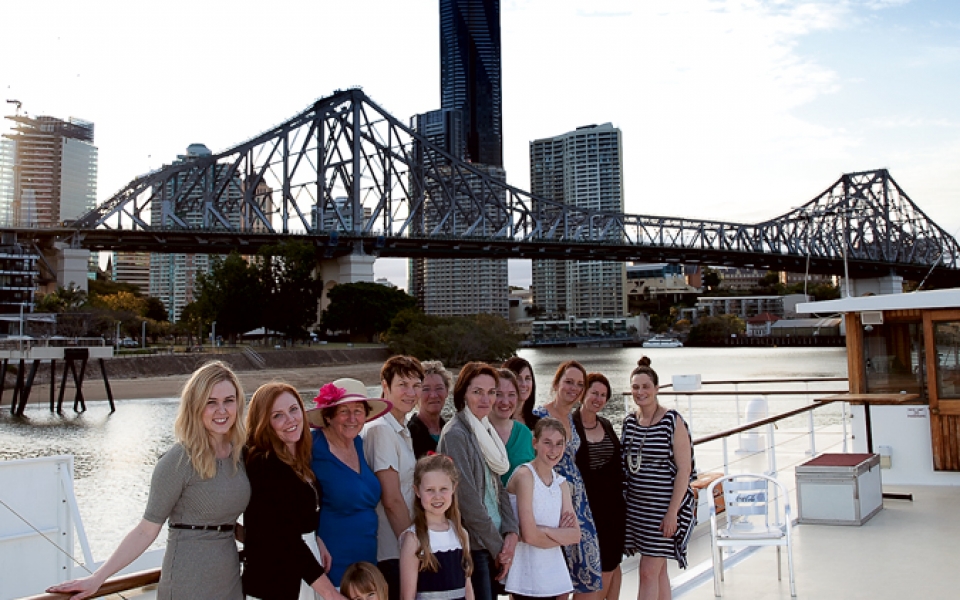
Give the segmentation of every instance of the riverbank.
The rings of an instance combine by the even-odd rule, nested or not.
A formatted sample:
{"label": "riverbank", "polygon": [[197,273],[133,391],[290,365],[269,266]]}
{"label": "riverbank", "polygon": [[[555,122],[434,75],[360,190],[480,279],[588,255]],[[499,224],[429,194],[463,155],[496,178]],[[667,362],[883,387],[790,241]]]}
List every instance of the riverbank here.
{"label": "riverbank", "polygon": [[[190,374],[199,366],[210,360],[221,360],[229,364],[237,373],[248,396],[261,385],[271,381],[286,381],[311,398],[321,385],[342,377],[359,379],[369,386],[378,385],[380,368],[390,353],[386,347],[363,348],[274,350],[260,354],[258,361],[243,353],[201,353],[108,358],[105,362],[111,389],[115,400],[177,397]],[[97,362],[92,360],[87,366],[83,387],[84,398],[91,401],[108,399]],[[48,403],[50,396],[50,379],[49,362],[41,366],[30,395],[30,405]],[[9,406],[16,377],[15,372],[8,372],[1,404]],[[72,377],[68,376],[64,404],[72,406],[75,390]],[[57,365],[57,386],[55,394],[59,394],[59,382],[64,366],[61,360]]]}

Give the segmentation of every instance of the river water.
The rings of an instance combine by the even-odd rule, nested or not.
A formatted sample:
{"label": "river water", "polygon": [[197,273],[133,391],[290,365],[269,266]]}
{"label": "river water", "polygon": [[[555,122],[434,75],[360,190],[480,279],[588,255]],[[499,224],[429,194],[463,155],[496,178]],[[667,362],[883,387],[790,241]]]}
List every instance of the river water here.
{"label": "river water", "polygon": [[[87,402],[88,410],[80,415],[68,410],[61,416],[49,413],[43,402],[29,404],[24,420],[11,417],[7,403],[0,412],[0,460],[74,454],[75,486],[81,516],[96,560],[104,560],[126,534],[141,518],[149,490],[150,475],[158,458],[174,442],[173,425],[178,403],[176,397],[147,400],[124,400],[112,416],[106,402]],[[596,348],[525,349],[521,353],[534,367],[539,404],[549,400],[551,382],[558,363],[571,359],[579,360],[589,372],[601,372],[611,380],[615,396],[629,389],[629,374],[643,354],[650,356],[663,384],[669,383],[674,375],[700,374],[703,381],[809,377],[846,377],[846,351],[841,348],[737,348],[624,349]],[[689,421],[695,438],[737,425],[738,412],[730,397],[690,400],[686,397],[661,394],[661,403],[680,410]],[[771,413],[781,412],[810,401],[808,395],[771,398]],[[623,399],[616,396],[605,412],[618,423],[625,408]],[[840,382],[819,389],[846,388]],[[163,534],[154,546],[164,544]],[[829,413],[818,419],[834,419]],[[316,390],[303,390],[312,396]]]}

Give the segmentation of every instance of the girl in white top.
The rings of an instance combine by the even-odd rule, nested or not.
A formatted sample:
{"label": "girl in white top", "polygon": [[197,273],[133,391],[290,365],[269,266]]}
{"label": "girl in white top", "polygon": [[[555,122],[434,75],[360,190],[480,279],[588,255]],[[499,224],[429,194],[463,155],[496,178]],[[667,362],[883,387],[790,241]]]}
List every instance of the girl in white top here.
{"label": "girl in white top", "polygon": [[535,424],[533,443],[537,458],[517,469],[508,484],[507,489],[515,497],[520,530],[520,541],[517,546],[513,562],[506,579],[505,587],[516,599],[553,597],[570,592],[573,588],[561,547],[577,543],[580,539],[580,529],[574,514],[570,490],[564,478],[552,470],[563,456],[566,441],[566,430],[560,420],[547,416]]}

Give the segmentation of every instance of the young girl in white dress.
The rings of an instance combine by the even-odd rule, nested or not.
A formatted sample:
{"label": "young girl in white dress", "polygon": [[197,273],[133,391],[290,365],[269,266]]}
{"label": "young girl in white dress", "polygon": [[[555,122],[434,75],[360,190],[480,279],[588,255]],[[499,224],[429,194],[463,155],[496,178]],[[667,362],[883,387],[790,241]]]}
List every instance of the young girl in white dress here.
{"label": "young girl in white dress", "polygon": [[580,539],[580,529],[574,514],[570,490],[564,478],[552,470],[563,456],[566,443],[566,430],[560,421],[551,417],[544,417],[535,425],[533,442],[536,455],[534,460],[517,468],[506,488],[516,499],[516,506],[520,528],[520,539],[505,584],[506,591],[510,592],[515,600],[534,598],[556,597],[571,592],[573,587],[561,547],[577,543]]}
{"label": "young girl in white dress", "polygon": [[456,494],[459,473],[450,457],[438,454],[421,457],[417,463],[414,474],[414,487],[417,498],[414,504],[414,524],[400,535],[400,600],[475,600],[470,579],[473,565],[469,550],[469,537],[462,525]]}

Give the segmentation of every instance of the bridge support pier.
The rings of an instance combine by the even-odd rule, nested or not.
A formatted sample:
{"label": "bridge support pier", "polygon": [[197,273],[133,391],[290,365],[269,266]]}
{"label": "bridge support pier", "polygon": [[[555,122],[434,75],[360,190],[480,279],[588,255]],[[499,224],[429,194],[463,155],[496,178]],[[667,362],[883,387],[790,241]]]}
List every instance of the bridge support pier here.
{"label": "bridge support pier", "polygon": [[47,294],[54,291],[56,287],[67,287],[72,284],[83,291],[88,291],[88,278],[90,251],[85,249],[71,248],[66,244],[57,242],[52,253],[44,252],[44,256],[51,267],[55,271],[56,283],[51,283],[55,288],[45,290]]}
{"label": "bridge support pier", "polygon": [[318,306],[318,322],[321,312],[330,304],[326,293],[337,284],[364,282],[374,282],[374,272],[373,267],[376,257],[356,253],[334,259],[327,259],[318,261],[317,268],[319,278],[324,282],[323,293]]}

